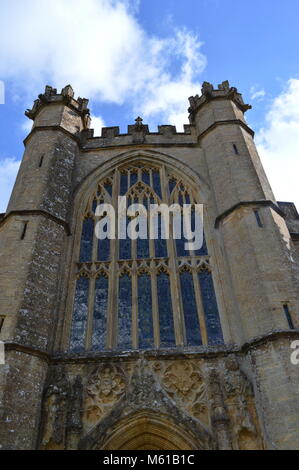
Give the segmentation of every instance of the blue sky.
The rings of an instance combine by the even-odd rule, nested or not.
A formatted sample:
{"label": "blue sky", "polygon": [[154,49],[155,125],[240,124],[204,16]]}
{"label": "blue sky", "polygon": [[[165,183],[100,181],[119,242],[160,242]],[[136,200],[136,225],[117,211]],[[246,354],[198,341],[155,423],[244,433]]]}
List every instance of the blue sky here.
{"label": "blue sky", "polygon": [[299,168],[299,50],[298,28],[299,4],[298,0],[197,0],[50,0],[2,0],[0,8],[0,78],[5,84],[5,104],[0,104],[0,213],[5,210],[23,151],[22,141],[28,132],[30,123],[23,114],[47,83],[59,89],[71,82],[77,95],[89,98],[96,136],[100,134],[101,125],[119,125],[123,132],[139,113],[154,132],[158,124],[173,123],[180,129],[183,123],[187,123],[188,96],[200,92],[201,83],[206,79],[215,85],[227,79],[243,93],[244,100],[254,106],[247,114],[247,120],[256,132],[256,143],[277,199],[295,201],[299,208],[297,184]]}

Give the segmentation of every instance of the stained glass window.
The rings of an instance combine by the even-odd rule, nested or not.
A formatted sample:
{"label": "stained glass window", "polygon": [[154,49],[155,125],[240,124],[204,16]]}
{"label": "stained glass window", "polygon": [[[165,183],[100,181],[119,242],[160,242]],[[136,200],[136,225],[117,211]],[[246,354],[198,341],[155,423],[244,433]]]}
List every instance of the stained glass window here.
{"label": "stained glass window", "polygon": [[[172,172],[167,166],[139,162],[132,164],[126,164],[114,170],[96,185],[82,216],[82,228],[79,254],[75,253],[76,268],[75,275],[77,279],[75,288],[70,337],[70,346],[73,351],[81,351],[86,348],[95,351],[107,349],[129,350],[133,348],[148,349],[157,346],[161,348],[172,348],[176,346],[176,341],[184,339],[184,345],[194,347],[207,344],[213,345],[223,343],[220,319],[209,261],[208,245],[204,236],[202,248],[194,251],[185,249],[185,245],[189,240],[185,239],[183,216],[180,220],[181,238],[167,240],[161,237],[166,233],[163,216],[158,211],[158,239],[139,238],[132,240],[128,237],[128,225],[137,217],[120,212],[115,207],[117,218],[116,222],[117,232],[120,237],[114,240],[105,239],[97,240],[94,232],[98,217],[95,212],[98,205],[104,203],[111,203],[112,194],[126,197],[126,210],[132,203],[142,203],[148,211],[150,204],[179,204],[182,216],[184,204],[195,204],[198,199],[197,192],[191,184],[184,182],[178,174]],[[196,226],[194,207],[191,216],[191,231],[195,232]],[[170,215],[170,227],[176,219],[176,215]],[[150,221],[148,217],[145,226],[149,235]],[[140,228],[137,224],[136,231],[140,233]],[[109,297],[109,292],[118,294]],[[106,330],[113,327],[115,331]],[[96,246],[92,247],[95,239]]]}
{"label": "stained glass window", "polygon": [[219,344],[223,343],[223,338],[218,309],[213,283],[212,276],[209,270],[203,270],[198,273],[202,299],[204,309],[208,339],[208,344]]}
{"label": "stained glass window", "polygon": [[119,278],[119,288],[118,311],[118,347],[121,349],[131,349],[132,345],[131,335],[132,333],[132,285],[130,276],[127,273]]}
{"label": "stained glass window", "polygon": [[199,322],[197,307],[193,282],[193,278],[192,273],[188,272],[182,272],[180,275],[181,288],[183,305],[185,323],[186,335],[186,339],[187,345],[195,346],[201,344],[201,338]]}
{"label": "stained glass window", "polygon": [[88,218],[83,221],[82,232],[81,240],[80,253],[80,262],[90,262],[92,258],[93,232],[94,234],[94,222],[92,218]]}
{"label": "stained glass window", "polygon": [[108,297],[108,286],[109,282],[107,277],[101,275],[96,279],[95,286],[95,293],[94,316],[93,326],[92,343],[92,348],[96,350],[101,350],[105,349],[106,345],[106,335],[107,319]]}
{"label": "stained glass window", "polygon": [[171,297],[171,293],[169,276],[165,273],[162,273],[157,276],[157,285],[158,305],[159,309],[160,331],[160,345],[163,347],[170,347],[175,346],[175,339],[174,330],[173,315]]}
{"label": "stained glass window", "polygon": [[167,240],[163,238],[162,239],[163,225],[165,222],[160,212],[157,216],[158,233],[159,237],[154,240],[155,250],[155,256],[158,257],[166,258],[167,256]]}
{"label": "stained glass window", "polygon": [[[146,233],[146,238],[138,238],[137,241],[137,258],[149,258],[149,243],[148,232],[148,228],[147,228]],[[142,203],[144,207],[145,207],[147,211],[149,207],[148,200],[144,198]],[[143,214],[139,216],[142,217],[145,225],[146,227],[148,226],[148,221],[147,216],[143,216]]]}
{"label": "stained glass window", "polygon": [[138,277],[138,331],[139,349],[146,349],[154,347],[153,323],[152,312],[152,306],[151,283],[151,276],[147,274],[143,274]]}
{"label": "stained glass window", "polygon": [[98,260],[101,261],[106,261],[110,259],[110,239],[106,238],[104,239],[99,239],[98,242]]}
{"label": "stained glass window", "polygon": [[133,186],[138,180],[138,176],[137,172],[131,172],[130,175],[130,186]]}
{"label": "stained glass window", "polygon": [[71,334],[70,347],[72,351],[79,351],[84,350],[85,346],[85,338],[87,322],[88,310],[88,299],[89,283],[89,279],[85,277],[80,277],[76,282],[75,297],[74,301],[73,316]]}
{"label": "stained glass window", "polygon": [[160,175],[159,170],[154,170],[153,173],[153,186],[154,190],[159,197],[160,198],[162,199],[161,186],[160,179]]}

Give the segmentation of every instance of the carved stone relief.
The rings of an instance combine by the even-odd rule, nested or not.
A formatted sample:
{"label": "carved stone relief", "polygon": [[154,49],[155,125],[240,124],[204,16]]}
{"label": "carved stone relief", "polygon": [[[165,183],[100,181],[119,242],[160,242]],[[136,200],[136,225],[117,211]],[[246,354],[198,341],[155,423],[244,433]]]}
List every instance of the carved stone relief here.
{"label": "carved stone relief", "polygon": [[207,402],[207,391],[205,382],[203,376],[198,367],[193,362],[187,361],[176,361],[169,364],[160,362],[155,362],[153,366],[154,372],[159,376],[162,386],[170,397],[189,414],[205,424],[209,424],[209,420]]}
{"label": "carved stone relief", "polygon": [[42,432],[41,443],[40,445],[42,449],[63,449],[65,445],[65,433],[67,418],[67,408],[70,391],[70,386],[63,367],[56,367],[53,371],[48,380],[45,390],[43,402],[42,417]]}
{"label": "carved stone relief", "polygon": [[252,385],[244,373],[239,369],[239,365],[235,358],[231,357],[225,360],[225,370],[223,383],[224,385],[225,400],[231,422],[233,444],[234,448],[241,449],[261,449],[262,447],[260,436],[258,420],[254,400],[254,395]]}
{"label": "carved stone relief", "polygon": [[85,428],[90,428],[99,422],[111,409],[120,399],[124,395],[126,384],[126,378],[124,372],[120,367],[113,365],[104,365],[94,369],[88,380],[85,392],[84,411],[84,417],[83,419]]}

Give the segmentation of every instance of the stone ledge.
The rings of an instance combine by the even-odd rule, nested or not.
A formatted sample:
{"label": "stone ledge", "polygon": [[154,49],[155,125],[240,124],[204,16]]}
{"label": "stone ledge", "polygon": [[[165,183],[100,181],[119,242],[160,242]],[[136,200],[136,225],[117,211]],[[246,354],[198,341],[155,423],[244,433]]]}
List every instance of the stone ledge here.
{"label": "stone ledge", "polygon": [[43,210],[14,210],[14,211],[7,212],[1,220],[0,218],[0,225],[2,225],[7,220],[11,217],[14,216],[18,215],[25,216],[29,215],[32,216],[37,216],[41,215],[55,222],[59,225],[63,226],[63,227],[65,231],[68,236],[71,235],[69,224],[63,220]]}
{"label": "stone ledge", "polygon": [[278,213],[281,217],[285,218],[285,214],[284,213],[273,201],[269,200],[255,200],[251,201],[241,201],[225,211],[221,214],[215,219],[215,223],[214,225],[216,229],[219,228],[220,222],[236,210],[240,209],[242,207],[258,205],[259,206],[269,207],[271,208]]}
{"label": "stone ledge", "polygon": [[45,351],[32,348],[16,342],[5,342],[5,350],[9,351],[13,350],[40,357],[48,362],[55,363],[65,362],[66,363],[80,363],[106,361],[126,361],[143,357],[144,359],[153,360],[160,358],[169,359],[201,359],[222,357],[238,353],[245,353],[262,345],[271,342],[281,339],[288,339],[299,338],[299,329],[290,330],[280,329],[275,329],[263,335],[255,337],[241,345],[233,344],[209,346],[187,347],[181,347],[169,349],[151,350],[142,351],[138,350],[120,351],[116,351],[108,350],[104,352],[73,353],[65,352],[49,353]]}

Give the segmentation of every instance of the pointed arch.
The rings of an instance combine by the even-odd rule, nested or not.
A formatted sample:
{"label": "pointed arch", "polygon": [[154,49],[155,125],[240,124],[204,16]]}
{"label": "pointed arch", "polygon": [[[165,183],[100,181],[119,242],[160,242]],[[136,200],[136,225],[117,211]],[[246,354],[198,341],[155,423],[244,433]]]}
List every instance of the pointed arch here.
{"label": "pointed arch", "polygon": [[189,183],[199,195],[199,201],[204,204],[208,202],[210,195],[210,188],[206,180],[189,166],[173,156],[165,153],[146,150],[137,150],[133,151],[127,151],[119,154],[104,162],[87,174],[76,188],[74,194],[74,211],[77,213],[83,210],[82,207],[87,202],[87,198],[97,185],[99,180],[105,178],[118,167],[126,167],[138,162],[143,162],[151,166],[155,165],[166,165],[173,170],[174,177],[176,174],[178,180],[187,179]]}
{"label": "pointed arch", "polygon": [[84,437],[79,444],[79,449],[86,450],[213,450],[213,441],[211,435],[203,428],[198,424],[188,427],[184,419],[179,424],[171,414],[153,411],[152,409],[143,409],[138,411],[134,411],[127,415],[122,417],[120,412],[119,418],[111,416],[111,420],[106,419],[95,428],[91,430],[89,434]]}
{"label": "pointed arch", "polygon": [[[159,239],[151,239],[143,236],[133,239],[96,240],[93,234],[93,244],[81,239],[89,250],[85,263],[90,261],[89,271],[91,277],[86,339],[84,343],[87,349],[97,341],[92,339],[92,323],[94,309],[91,305],[94,301],[97,281],[95,276],[99,262],[107,262],[107,274],[109,282],[109,296],[104,298],[107,309],[107,342],[103,349],[135,349],[168,348],[178,346],[196,346],[208,344],[205,332],[205,319],[196,272],[198,261],[201,257],[209,258],[208,252],[191,252],[183,239],[177,240],[173,239],[170,219],[170,238],[166,238],[161,235],[166,224],[160,213],[158,219]],[[75,235],[74,248],[80,243],[80,220],[89,217],[97,225],[97,216],[93,206],[97,203],[111,200],[117,216],[119,216],[117,206],[119,194],[130,198],[128,203],[142,203],[148,209],[150,204],[162,203],[170,205],[173,201],[185,204],[205,202],[211,197],[208,185],[195,171],[174,157],[158,152],[142,150],[121,153],[105,162],[87,175],[75,191],[73,225],[72,230]],[[191,258],[192,272],[189,276],[180,276],[181,259]],[[185,284],[191,289],[192,295],[186,303],[182,297]],[[73,257],[77,271],[83,268],[76,258],[76,249],[73,249]],[[134,217],[127,225],[135,224],[139,228],[141,218]],[[138,266],[140,261],[147,264],[147,272],[142,273]],[[147,303],[145,296],[139,295],[143,288],[150,297]],[[120,341],[120,336],[125,330],[126,342]],[[194,326],[193,336],[187,331]],[[172,193],[167,184],[172,181]],[[165,268],[167,272],[161,273],[161,266]],[[67,321],[71,324],[70,311]],[[130,212],[124,219],[131,217]]]}

